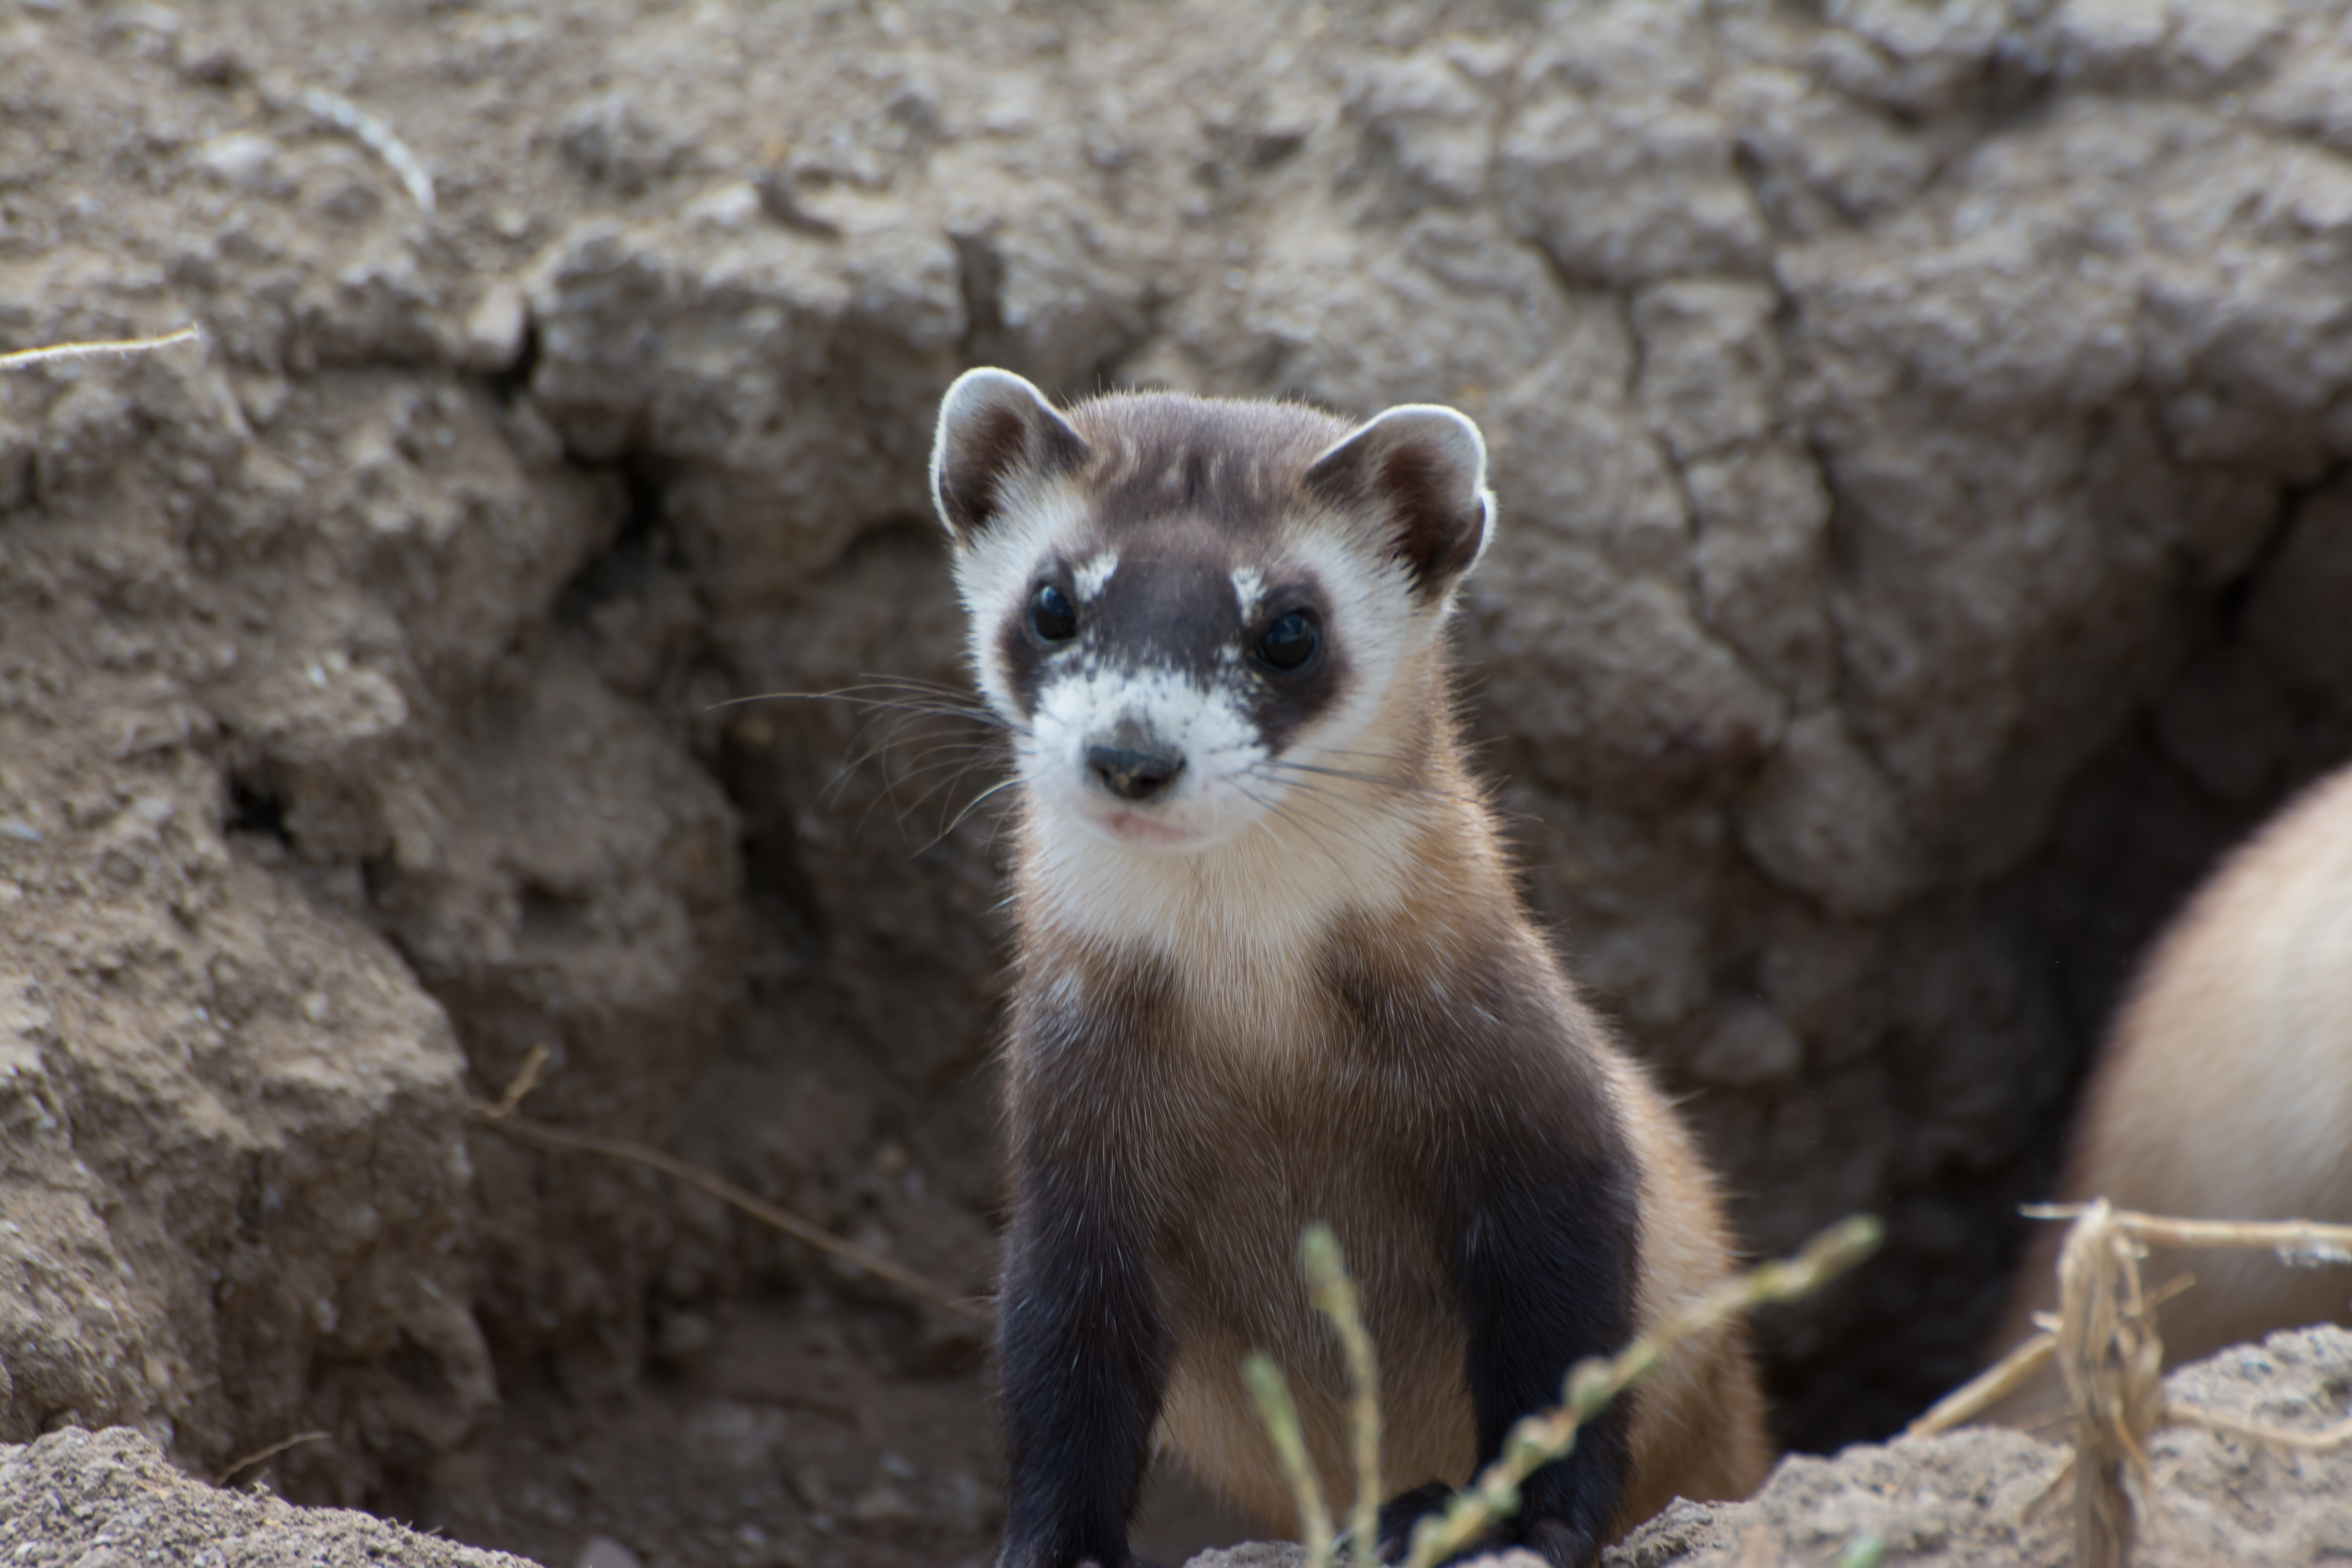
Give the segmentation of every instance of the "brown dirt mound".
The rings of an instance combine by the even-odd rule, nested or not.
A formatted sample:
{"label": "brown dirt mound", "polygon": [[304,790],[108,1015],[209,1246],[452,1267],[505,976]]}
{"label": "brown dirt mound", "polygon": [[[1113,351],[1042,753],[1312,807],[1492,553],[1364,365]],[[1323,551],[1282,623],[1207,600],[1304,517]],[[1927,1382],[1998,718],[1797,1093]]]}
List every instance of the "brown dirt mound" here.
{"label": "brown dirt mound", "polygon": [[[2074,1556],[2071,1480],[2058,1480],[2067,1450],[2009,1429],[1979,1427],[1882,1447],[1858,1446],[1831,1458],[1790,1458],[1750,1502],[1704,1508],[1681,1504],[1610,1555],[1617,1568],[1728,1568],[1751,1563],[1831,1563],[1858,1539],[1883,1542],[1885,1562],[1966,1568],[2063,1568]],[[2352,1552],[2352,1448],[2319,1453],[2273,1450],[2183,1424],[2160,1433],[2149,1448],[2152,1505],[2141,1516],[2136,1562],[2158,1568],[2246,1563],[2322,1563]],[[2273,1335],[2262,1345],[2238,1347],[2175,1373],[2164,1384],[2172,1404],[2307,1434],[2341,1422],[2352,1387],[2352,1335],[2333,1327]]]}
{"label": "brown dirt mound", "polygon": [[259,1489],[242,1492],[206,1488],[173,1467],[152,1440],[124,1427],[96,1433],[68,1427],[27,1445],[0,1447],[0,1550],[10,1563],[34,1567],[126,1568],[155,1563],[203,1568],[530,1568],[521,1559],[423,1536],[354,1510],[296,1508]]}
{"label": "brown dirt mound", "polygon": [[[1755,1498],[1738,1504],[1677,1504],[1603,1556],[1605,1568],[1830,1568],[1878,1544],[1877,1562],[1925,1568],[2064,1568],[2074,1560],[2068,1448],[2004,1427],[1972,1427],[1933,1437],[1851,1447],[1831,1458],[1787,1458]],[[2149,1452],[2153,1505],[2140,1519],[2137,1562],[2149,1568],[2329,1563],[2352,1552],[2352,1447],[2320,1453],[2273,1450],[2183,1424],[2159,1434]],[[2164,1384],[2171,1402],[2281,1429],[2312,1434],[2341,1422],[2352,1392],[2352,1334],[2332,1327],[2274,1335],[2259,1346],[2241,1346],[2173,1373]],[[1305,1554],[1294,1546],[1263,1544],[1196,1557],[1190,1568],[1297,1568]]]}

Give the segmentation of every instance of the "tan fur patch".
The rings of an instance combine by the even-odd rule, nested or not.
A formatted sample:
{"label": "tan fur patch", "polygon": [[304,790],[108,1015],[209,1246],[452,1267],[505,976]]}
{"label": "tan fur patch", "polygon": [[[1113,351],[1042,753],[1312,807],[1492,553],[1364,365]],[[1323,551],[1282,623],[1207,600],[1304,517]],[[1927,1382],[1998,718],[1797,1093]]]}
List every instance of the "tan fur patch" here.
{"label": "tan fur patch", "polygon": [[[2127,997],[2086,1088],[2058,1199],[2065,1203],[2105,1196],[2120,1207],[2178,1217],[2352,1222],[2352,768],[2314,786],[2231,857],[2161,935]],[[2191,1271],[2196,1285],[2158,1310],[2168,1364],[2196,1358],[2280,1328],[2352,1320],[2352,1269],[2286,1268],[2267,1253],[2193,1253],[2150,1276]],[[1995,1350],[2004,1350],[2030,1335],[2030,1312],[2050,1310],[2058,1226],[2045,1226],[2026,1253]],[[2053,1405],[2057,1391],[2053,1379],[2002,1408],[2001,1418],[2020,1421]]]}

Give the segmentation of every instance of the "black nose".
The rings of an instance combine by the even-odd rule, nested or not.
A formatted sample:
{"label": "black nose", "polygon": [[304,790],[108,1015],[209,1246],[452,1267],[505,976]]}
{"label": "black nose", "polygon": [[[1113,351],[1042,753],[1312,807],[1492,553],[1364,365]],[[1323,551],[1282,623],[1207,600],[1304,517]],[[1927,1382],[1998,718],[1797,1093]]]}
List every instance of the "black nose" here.
{"label": "black nose", "polygon": [[1088,746],[1086,763],[1109,792],[1122,799],[1138,802],[1149,800],[1165,789],[1181,771],[1185,761],[1180,753],[1159,747],[1100,743]]}

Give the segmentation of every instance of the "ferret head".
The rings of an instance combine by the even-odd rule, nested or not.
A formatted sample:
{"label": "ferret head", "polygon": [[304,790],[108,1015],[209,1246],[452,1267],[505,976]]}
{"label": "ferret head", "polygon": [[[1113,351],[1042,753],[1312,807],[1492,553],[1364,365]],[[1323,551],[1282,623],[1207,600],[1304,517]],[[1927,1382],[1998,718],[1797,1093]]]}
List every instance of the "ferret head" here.
{"label": "ferret head", "polygon": [[1060,413],[1025,379],[985,368],[960,377],[942,401],[931,468],[934,501],[953,542],[975,673],[987,701],[1015,734],[1017,767],[1034,809],[1077,822],[1092,838],[1144,853],[1190,855],[1243,834],[1317,778],[1393,774],[1407,767],[1381,721],[1384,702],[1408,672],[1425,668],[1456,585],[1484,551],[1494,517],[1479,431],[1465,416],[1438,406],[1397,406],[1358,426],[1299,405],[1205,400],[1169,394],[1105,395]]}

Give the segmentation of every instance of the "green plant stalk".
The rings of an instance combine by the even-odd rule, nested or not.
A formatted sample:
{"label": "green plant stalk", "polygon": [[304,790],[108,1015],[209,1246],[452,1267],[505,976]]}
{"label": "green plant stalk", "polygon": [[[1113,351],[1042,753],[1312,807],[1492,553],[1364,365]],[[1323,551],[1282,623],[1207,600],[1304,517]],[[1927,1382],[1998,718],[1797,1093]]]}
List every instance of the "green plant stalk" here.
{"label": "green plant stalk", "polygon": [[1328,1226],[1318,1223],[1306,1227],[1300,1241],[1300,1259],[1315,1307],[1330,1320],[1339,1338],[1349,1367],[1351,1399],[1350,1425],[1358,1484],[1350,1527],[1353,1560],[1358,1568],[1379,1568],[1379,1513],[1381,1493],[1380,1456],[1382,1435],[1376,1353],[1361,1316],[1357,1289],[1347,1272],[1336,1237]]}
{"label": "green plant stalk", "polygon": [[1853,1537],[1840,1553],[1836,1561],[1836,1568],[1878,1568],[1885,1557],[1885,1544],[1884,1538],[1874,1532],[1865,1532]]}
{"label": "green plant stalk", "polygon": [[1817,1235],[1797,1254],[1729,1279],[1629,1344],[1613,1358],[1582,1360],[1568,1373],[1563,1406],[1525,1417],[1507,1435],[1500,1456],[1468,1487],[1455,1493],[1441,1514],[1426,1516],[1415,1526],[1406,1568],[1432,1568],[1467,1546],[1518,1506],[1518,1485],[1538,1467],[1570,1453],[1579,1427],[1601,1411],[1617,1394],[1654,1370],[1673,1346],[1759,1305],[1791,1300],[1808,1295],[1867,1256],[1883,1240],[1884,1226],[1873,1216],[1853,1215]]}
{"label": "green plant stalk", "polygon": [[1332,1568],[1333,1531],[1316,1473],[1309,1459],[1298,1415],[1283,1373],[1268,1355],[1255,1351],[1244,1361],[1244,1376],[1294,1494],[1306,1549],[1306,1568]]}

